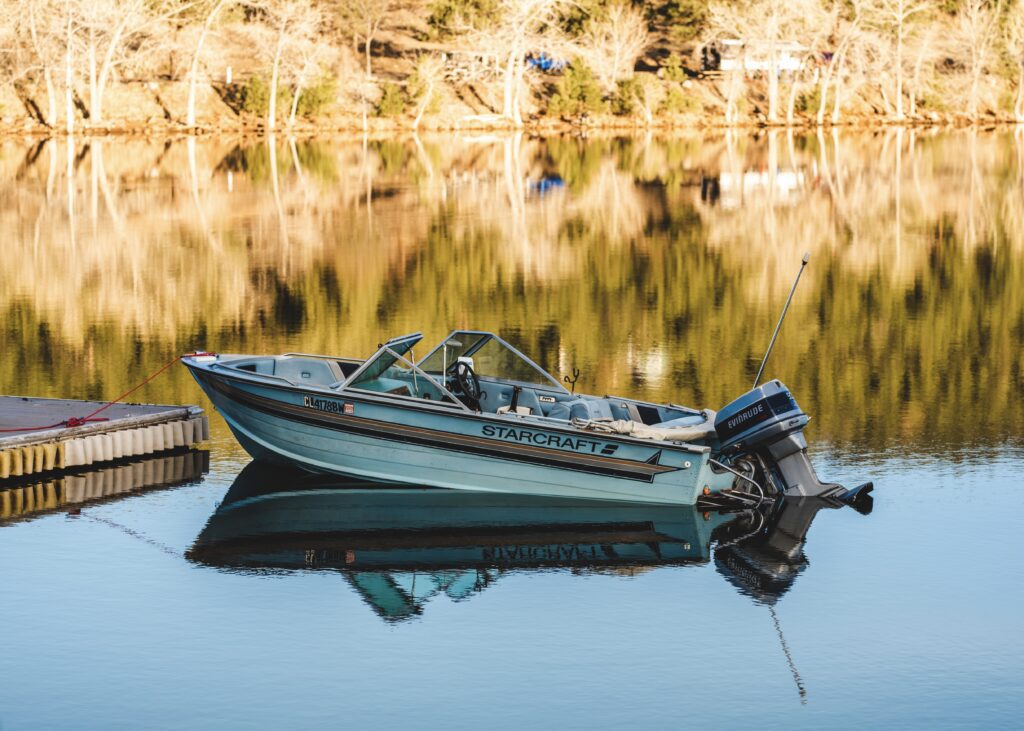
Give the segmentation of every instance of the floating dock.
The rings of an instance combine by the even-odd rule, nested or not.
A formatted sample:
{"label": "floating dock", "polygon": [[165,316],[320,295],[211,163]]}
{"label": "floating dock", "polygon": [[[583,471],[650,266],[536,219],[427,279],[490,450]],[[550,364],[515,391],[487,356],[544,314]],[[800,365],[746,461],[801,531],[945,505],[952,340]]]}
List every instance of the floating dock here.
{"label": "floating dock", "polygon": [[[108,406],[103,402],[11,396],[0,396],[0,484],[37,474],[83,467],[156,454],[193,446],[209,438],[209,420],[200,407],[117,403]],[[81,423],[83,418],[102,409],[102,418]]]}

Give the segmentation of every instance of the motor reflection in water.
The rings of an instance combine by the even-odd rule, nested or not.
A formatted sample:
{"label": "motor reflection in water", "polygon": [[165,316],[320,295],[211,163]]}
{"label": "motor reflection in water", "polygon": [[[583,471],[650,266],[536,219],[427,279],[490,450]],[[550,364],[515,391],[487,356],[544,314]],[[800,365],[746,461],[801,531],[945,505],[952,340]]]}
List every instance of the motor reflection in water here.
{"label": "motor reflection in water", "polygon": [[372,484],[253,462],[242,470],[186,556],[194,562],[234,571],[338,570],[376,613],[389,622],[417,617],[431,598],[444,594],[456,602],[474,596],[507,572],[568,569],[576,573],[603,572],[628,574],[648,567],[708,564],[715,545],[718,570],[743,591],[756,597],[782,594],[807,562],[802,551],[803,539],[821,500],[780,503],[767,513],[754,510],[723,512],[684,506],[627,504]]}

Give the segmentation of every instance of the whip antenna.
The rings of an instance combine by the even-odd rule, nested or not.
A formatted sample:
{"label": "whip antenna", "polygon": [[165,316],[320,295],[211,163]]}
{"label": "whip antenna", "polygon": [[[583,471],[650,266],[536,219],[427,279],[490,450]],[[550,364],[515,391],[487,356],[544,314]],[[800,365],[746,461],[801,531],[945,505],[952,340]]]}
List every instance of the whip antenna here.
{"label": "whip antenna", "polygon": [[803,256],[800,269],[797,274],[790,292],[777,324],[768,347],[754,381],[752,388],[756,388],[760,380],[781,328],[784,319],[788,311],[789,307],[803,271],[809,261],[810,254],[807,251]]}

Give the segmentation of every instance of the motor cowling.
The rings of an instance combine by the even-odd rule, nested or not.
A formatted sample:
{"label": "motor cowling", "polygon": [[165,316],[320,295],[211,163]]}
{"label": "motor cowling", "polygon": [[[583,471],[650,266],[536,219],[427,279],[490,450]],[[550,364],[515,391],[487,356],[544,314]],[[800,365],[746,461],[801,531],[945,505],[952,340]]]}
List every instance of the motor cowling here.
{"label": "motor cowling", "polygon": [[753,389],[719,410],[714,426],[720,442],[720,451],[725,456],[738,457],[744,454],[758,455],[781,479],[785,494],[793,496],[816,496],[823,497],[847,493],[842,485],[820,482],[806,452],[807,444],[802,432],[810,417],[800,409],[788,388],[775,379]]}

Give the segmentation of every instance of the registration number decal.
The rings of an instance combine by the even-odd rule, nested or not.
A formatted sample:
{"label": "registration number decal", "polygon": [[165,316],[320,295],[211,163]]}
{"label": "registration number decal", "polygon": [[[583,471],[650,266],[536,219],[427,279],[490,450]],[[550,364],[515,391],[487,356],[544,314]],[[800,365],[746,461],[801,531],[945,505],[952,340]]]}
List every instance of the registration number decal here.
{"label": "registration number decal", "polygon": [[308,396],[303,396],[303,406],[328,413],[354,415],[354,404],[346,402],[341,402]]}

